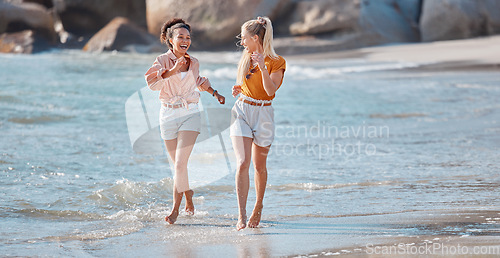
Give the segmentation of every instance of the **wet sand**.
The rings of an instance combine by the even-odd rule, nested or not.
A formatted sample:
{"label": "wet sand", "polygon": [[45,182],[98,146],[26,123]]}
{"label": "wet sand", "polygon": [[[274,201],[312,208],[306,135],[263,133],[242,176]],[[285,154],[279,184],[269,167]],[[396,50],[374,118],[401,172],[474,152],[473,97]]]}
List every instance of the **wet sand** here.
{"label": "wet sand", "polygon": [[[422,256],[430,257],[437,256],[444,256],[483,257],[498,257],[500,253],[500,210],[468,209],[459,210],[442,210],[412,211],[395,214],[377,215],[367,216],[356,222],[358,226],[365,229],[365,239],[360,239],[357,245],[337,247],[302,255],[313,256],[349,255],[359,257],[368,257],[375,256],[379,257]],[[369,237],[373,228],[378,228],[377,236]],[[352,240],[356,236],[350,236]]]}
{"label": "wet sand", "polygon": [[[402,211],[397,213],[377,214],[363,214],[343,216],[318,216],[296,217],[292,216],[285,220],[264,220],[260,228],[237,231],[233,228],[237,221],[229,217],[226,222],[201,216],[189,217],[183,215],[177,224],[142,229],[142,234],[132,234],[123,236],[121,242],[111,239],[102,239],[99,245],[113,245],[112,250],[101,250],[105,253],[95,252],[94,255],[106,254],[112,256],[121,254],[115,252],[122,251],[130,257],[147,253],[156,256],[183,257],[219,257],[223,254],[229,257],[316,257],[345,255],[364,257],[410,256],[412,257],[455,256],[459,254],[467,254],[476,257],[494,257],[500,255],[500,210],[486,210],[479,207],[475,209]],[[61,245],[70,246],[76,242],[68,242],[61,239]],[[90,242],[86,249],[99,248]]]}

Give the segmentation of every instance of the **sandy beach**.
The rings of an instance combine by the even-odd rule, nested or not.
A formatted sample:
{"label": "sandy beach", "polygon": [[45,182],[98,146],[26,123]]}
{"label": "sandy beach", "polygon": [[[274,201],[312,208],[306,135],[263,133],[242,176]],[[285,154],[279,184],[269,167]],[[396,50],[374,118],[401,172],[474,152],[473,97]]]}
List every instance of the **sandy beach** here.
{"label": "sandy beach", "polygon": [[[320,257],[324,256],[397,257],[498,257],[500,245],[500,220],[498,162],[499,127],[498,84],[500,77],[500,36],[467,40],[373,47],[349,51],[287,56],[288,68],[284,86],[276,103],[277,124],[284,136],[287,128],[314,128],[318,125],[387,126],[391,134],[372,138],[351,137],[334,139],[345,146],[360,141],[377,147],[378,155],[331,155],[326,158],[308,154],[300,146],[320,147],[332,137],[294,135],[278,137],[269,161],[270,172],[261,227],[235,231],[237,212],[233,175],[195,189],[196,216],[181,214],[176,225],[167,225],[164,218],[171,208],[171,179],[164,156],[156,157],[142,156],[133,152],[128,137],[123,108],[127,98],[144,86],[143,71],[154,59],[154,55],[120,54],[85,55],[79,52],[57,52],[28,56],[7,56],[10,66],[2,68],[17,71],[27,63],[34,63],[42,78],[26,78],[20,88],[17,73],[8,74],[0,102],[6,110],[0,127],[11,140],[2,147],[14,150],[3,154],[0,164],[4,165],[5,198],[0,208],[6,214],[0,224],[3,231],[0,237],[2,255],[23,256],[46,255],[50,256],[193,257]],[[221,92],[229,96],[236,53],[223,53],[230,61],[209,62],[221,53],[195,53],[203,65],[203,72]],[[275,154],[289,146],[298,153]],[[200,164],[217,156],[201,155]],[[82,69],[91,72],[82,77]],[[40,88],[40,79],[48,83]],[[67,132],[77,132],[69,138]],[[67,81],[75,83],[67,88]]]}
{"label": "sandy beach", "polygon": [[423,64],[422,68],[428,67],[446,69],[448,68],[465,69],[473,67],[488,68],[497,68],[500,64],[500,36],[489,37],[463,40],[443,41],[428,43],[405,44],[388,46],[379,46],[345,51],[291,56],[288,58],[295,59],[309,59],[314,60],[337,59],[362,58],[372,62],[389,61],[394,61],[417,62]]}
{"label": "sandy beach", "polygon": [[[350,257],[500,257],[500,0],[335,0],[251,0],[227,1],[216,0],[172,1],[145,0],[95,1],[64,0],[0,0],[0,257]],[[260,226],[236,231],[239,210],[235,186],[236,160],[229,130],[237,97],[231,97],[242,51],[253,51],[260,41],[266,54],[272,48],[286,59],[286,73],[271,105],[247,107],[258,111],[256,120],[272,119],[275,133],[266,164],[267,182]],[[189,188],[193,190],[194,216],[182,210],[173,226],[164,219],[172,213],[175,165],[167,156],[165,142],[160,136],[160,114],[181,113],[162,105],[158,92],[160,83],[150,89],[144,75],[157,59],[165,69],[160,53],[166,52],[171,39],[177,50],[188,50],[187,75],[179,84],[188,90],[198,75],[208,78],[213,89],[226,98],[223,106],[209,93],[194,93],[183,99],[181,89],[170,89],[177,82],[170,68],[162,94],[170,100],[197,102],[202,128],[188,162]],[[250,218],[256,197],[253,165],[246,214]],[[182,18],[188,24],[168,23],[171,18]],[[244,22],[265,15],[250,27]],[[265,92],[269,92],[269,81],[264,78]],[[266,63],[266,69],[273,73],[275,67]],[[261,40],[253,42],[255,31]],[[252,68],[246,78],[255,73]]]}
{"label": "sandy beach", "polygon": [[499,223],[500,212],[496,210],[462,209],[464,210],[442,210],[410,211],[393,214],[370,215],[339,223],[343,224],[354,223],[353,228],[349,237],[355,244],[351,246],[345,246],[327,249],[306,255],[310,257],[320,256],[346,255],[358,257],[433,257],[437,256],[452,257],[498,257],[500,249],[500,228]]}
{"label": "sandy beach", "polygon": [[[145,252],[160,256],[165,255],[177,257],[215,257],[223,254],[233,257],[320,257],[333,256],[380,257],[426,257],[443,256],[484,257],[498,257],[500,245],[500,210],[463,209],[465,210],[440,210],[406,211],[390,214],[361,214],[357,216],[337,217],[322,216],[318,217],[296,218],[285,221],[264,220],[262,227],[255,229],[248,229],[238,232],[233,229],[235,221],[231,220],[221,224],[198,215],[192,218],[182,217],[182,221],[173,226],[161,227],[155,230],[146,230],[144,236],[151,246],[143,246],[133,243],[144,242],[133,235],[125,236],[126,241],[103,240],[109,244],[118,245],[130,258]],[[162,243],[166,244],[163,249],[152,248]],[[59,239],[61,245],[65,245],[65,239]],[[121,253],[108,253],[113,256]]]}

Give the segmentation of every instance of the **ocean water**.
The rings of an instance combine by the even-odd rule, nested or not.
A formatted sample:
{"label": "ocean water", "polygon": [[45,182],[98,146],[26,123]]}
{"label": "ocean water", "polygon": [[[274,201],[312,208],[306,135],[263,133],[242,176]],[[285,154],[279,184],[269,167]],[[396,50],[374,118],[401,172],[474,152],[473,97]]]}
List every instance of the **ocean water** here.
{"label": "ocean water", "polygon": [[[498,209],[500,178],[500,72],[496,70],[441,70],[417,69],[423,64],[402,62],[369,62],[363,59],[313,61],[289,59],[284,81],[274,102],[276,127],[276,137],[268,161],[269,174],[261,228],[236,232],[237,206],[234,184],[234,160],[229,137],[223,132],[201,143],[190,164],[190,180],[194,183],[196,214],[191,217],[182,212],[176,225],[167,225],[164,221],[172,206],[172,174],[166,154],[160,149],[153,154],[141,154],[133,149],[126,108],[127,101],[145,87],[143,75],[154,60],[155,55],[120,53],[89,54],[71,50],[63,50],[30,55],[0,55],[0,218],[0,254],[27,256],[145,256],[292,255],[305,254],[327,248],[328,244],[341,245],[347,236],[418,235],[418,230],[389,231],[378,227],[356,229],[356,225],[344,226],[329,222],[336,218],[344,219],[394,214],[415,211]],[[207,93],[202,93],[203,108],[229,111],[236,100],[230,96],[235,77],[238,53],[226,52],[212,53],[190,53],[201,61],[201,75],[208,77],[216,89],[226,97],[226,106],[220,106]],[[325,241],[301,246],[290,239],[325,238]],[[256,193],[251,188],[248,205],[249,216]],[[490,227],[498,227],[497,221],[492,221]],[[294,235],[282,233],[303,230]],[[220,152],[219,144],[227,149]]]}

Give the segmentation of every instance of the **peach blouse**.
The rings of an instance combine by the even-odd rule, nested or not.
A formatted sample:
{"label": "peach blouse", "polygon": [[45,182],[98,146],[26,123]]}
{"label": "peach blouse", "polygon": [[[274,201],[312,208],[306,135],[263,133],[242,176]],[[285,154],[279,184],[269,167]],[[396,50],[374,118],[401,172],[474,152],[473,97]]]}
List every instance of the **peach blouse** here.
{"label": "peach blouse", "polygon": [[165,79],[161,75],[173,67],[177,59],[177,58],[170,49],[167,52],[157,57],[155,61],[145,74],[146,81],[149,88],[154,91],[160,91],[159,98],[162,103],[167,103],[171,104],[182,103],[187,109],[189,103],[198,103],[200,95],[200,92],[195,91],[196,87],[201,91],[205,91],[209,89],[209,84],[204,84],[207,78],[199,76],[199,61],[190,55],[190,64],[187,74],[184,78],[180,78],[182,73],[178,72]]}

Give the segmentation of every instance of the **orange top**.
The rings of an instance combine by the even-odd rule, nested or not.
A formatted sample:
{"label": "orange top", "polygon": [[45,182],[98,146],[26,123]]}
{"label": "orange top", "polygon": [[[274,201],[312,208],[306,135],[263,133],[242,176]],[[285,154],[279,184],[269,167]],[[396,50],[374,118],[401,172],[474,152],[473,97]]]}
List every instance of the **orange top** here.
{"label": "orange top", "polygon": [[[247,74],[251,74],[249,79],[245,78],[241,86],[243,95],[259,100],[270,100],[274,99],[275,95],[268,96],[264,88],[263,83],[261,71],[257,65],[255,73],[248,72]],[[282,69],[286,71],[286,62],[284,58],[279,55],[277,59],[273,59],[267,56],[264,61],[265,64],[270,75],[271,73],[277,72]],[[279,82],[278,88],[281,86],[283,79]]]}

